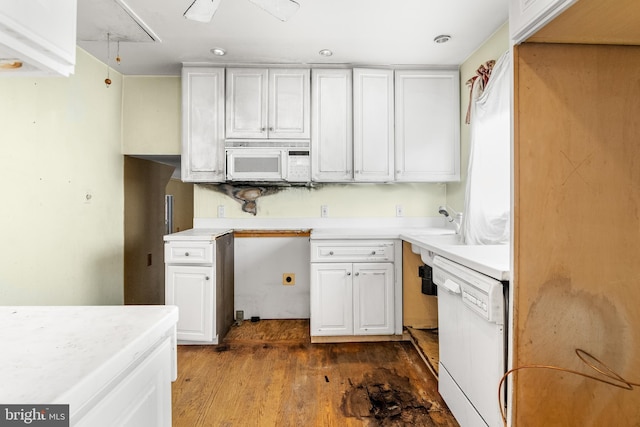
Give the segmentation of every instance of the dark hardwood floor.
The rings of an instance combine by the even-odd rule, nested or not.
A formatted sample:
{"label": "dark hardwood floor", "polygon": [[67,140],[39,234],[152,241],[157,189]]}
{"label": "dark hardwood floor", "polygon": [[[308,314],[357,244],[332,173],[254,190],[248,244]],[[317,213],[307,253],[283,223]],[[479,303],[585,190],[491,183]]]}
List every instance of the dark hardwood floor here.
{"label": "dark hardwood floor", "polygon": [[185,427],[204,426],[260,426],[323,426],[459,426],[437,392],[437,382],[410,342],[317,344],[310,344],[308,320],[262,320],[255,323],[245,321],[241,326],[234,326],[220,346],[178,346],[178,380],[172,385],[173,403],[173,425]]}

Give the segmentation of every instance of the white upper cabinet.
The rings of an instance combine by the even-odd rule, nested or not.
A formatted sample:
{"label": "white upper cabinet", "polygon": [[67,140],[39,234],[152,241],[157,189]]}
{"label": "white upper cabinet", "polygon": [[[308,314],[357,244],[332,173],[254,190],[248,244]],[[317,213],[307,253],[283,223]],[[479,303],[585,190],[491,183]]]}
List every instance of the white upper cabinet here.
{"label": "white upper cabinet", "polygon": [[394,181],[394,89],[393,70],[386,70],[354,68],[353,75],[354,96],[353,100],[354,128],[354,181],[383,182]]}
{"label": "white upper cabinet", "polygon": [[353,126],[352,103],[352,71],[348,69],[313,69],[312,74],[312,131],[311,142],[312,180],[318,182],[345,182],[353,180]]}
{"label": "white upper cabinet", "polygon": [[48,75],[70,76],[74,71],[76,52],[76,26],[77,4],[76,0],[30,1],[21,0],[3,0],[0,9],[0,60],[3,66],[0,70],[0,76],[13,74],[42,76]]}
{"label": "white upper cabinet", "polygon": [[267,129],[268,87],[268,69],[227,69],[226,92],[226,138],[267,138],[268,134]]}
{"label": "white upper cabinet", "polygon": [[182,71],[182,158],[181,170],[182,180],[186,182],[220,182],[225,180],[224,129],[224,93],[225,79],[224,68],[198,67],[184,67]]}
{"label": "white upper cabinet", "polygon": [[310,139],[310,69],[269,69],[269,108],[268,112],[269,122],[269,138]]}
{"label": "white upper cabinet", "polygon": [[459,74],[457,70],[404,70],[395,72],[395,177],[396,181],[413,182],[432,182],[457,181],[460,177],[460,118]]}
{"label": "white upper cabinet", "polygon": [[249,139],[310,139],[310,69],[271,69],[249,68],[228,68],[227,72],[226,95],[226,138]]}
{"label": "white upper cabinet", "polygon": [[518,44],[524,41],[578,0],[509,0],[509,25],[511,38],[514,43]]}

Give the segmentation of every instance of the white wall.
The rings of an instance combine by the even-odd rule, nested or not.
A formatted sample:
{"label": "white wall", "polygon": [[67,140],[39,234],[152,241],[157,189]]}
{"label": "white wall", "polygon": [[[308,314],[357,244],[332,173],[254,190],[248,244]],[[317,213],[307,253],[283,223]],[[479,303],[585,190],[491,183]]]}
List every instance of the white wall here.
{"label": "white wall", "polygon": [[[298,319],[310,317],[310,253],[308,237],[236,237],[234,245],[235,256],[234,275],[235,284],[234,291],[234,310],[243,310],[245,319],[255,316],[265,319]],[[283,274],[295,274],[295,285],[283,285]]]}
{"label": "white wall", "polygon": [[105,88],[106,66],[78,48],[75,74],[68,78],[28,78],[16,77],[0,78],[0,147],[2,194],[0,221],[2,225],[2,243],[0,251],[0,305],[50,305],[121,304],[123,300],[123,157],[121,153],[121,126],[122,76],[111,69],[112,87]]}
{"label": "white wall", "polygon": [[497,60],[501,55],[509,49],[510,43],[508,27],[508,23],[506,23],[498,30],[460,66],[460,70],[461,88],[460,92],[461,100],[460,105],[461,109],[460,113],[461,133],[460,131],[461,145],[461,181],[458,183],[451,183],[447,185],[447,203],[454,209],[460,212],[464,212],[464,206],[470,142],[470,125],[465,124],[465,120],[469,101],[469,89],[465,82],[475,75],[479,66],[491,59]]}

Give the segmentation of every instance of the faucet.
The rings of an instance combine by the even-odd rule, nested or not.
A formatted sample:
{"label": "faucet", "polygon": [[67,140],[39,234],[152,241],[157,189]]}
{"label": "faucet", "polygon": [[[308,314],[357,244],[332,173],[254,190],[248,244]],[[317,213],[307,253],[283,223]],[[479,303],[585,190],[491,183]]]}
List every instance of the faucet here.
{"label": "faucet", "polygon": [[461,223],[463,217],[463,213],[457,212],[450,207],[446,206],[439,206],[438,213],[442,215],[447,218],[449,222],[454,224],[456,232],[456,234],[460,234]]}

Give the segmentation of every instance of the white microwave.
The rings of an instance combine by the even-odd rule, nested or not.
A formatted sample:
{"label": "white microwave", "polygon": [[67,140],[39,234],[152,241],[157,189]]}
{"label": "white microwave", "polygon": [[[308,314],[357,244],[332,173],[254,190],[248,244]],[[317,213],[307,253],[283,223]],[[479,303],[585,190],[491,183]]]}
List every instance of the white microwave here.
{"label": "white microwave", "polygon": [[231,181],[274,181],[297,182],[310,182],[310,166],[309,149],[305,147],[282,147],[278,148],[262,147],[237,147],[226,149],[226,180]]}

